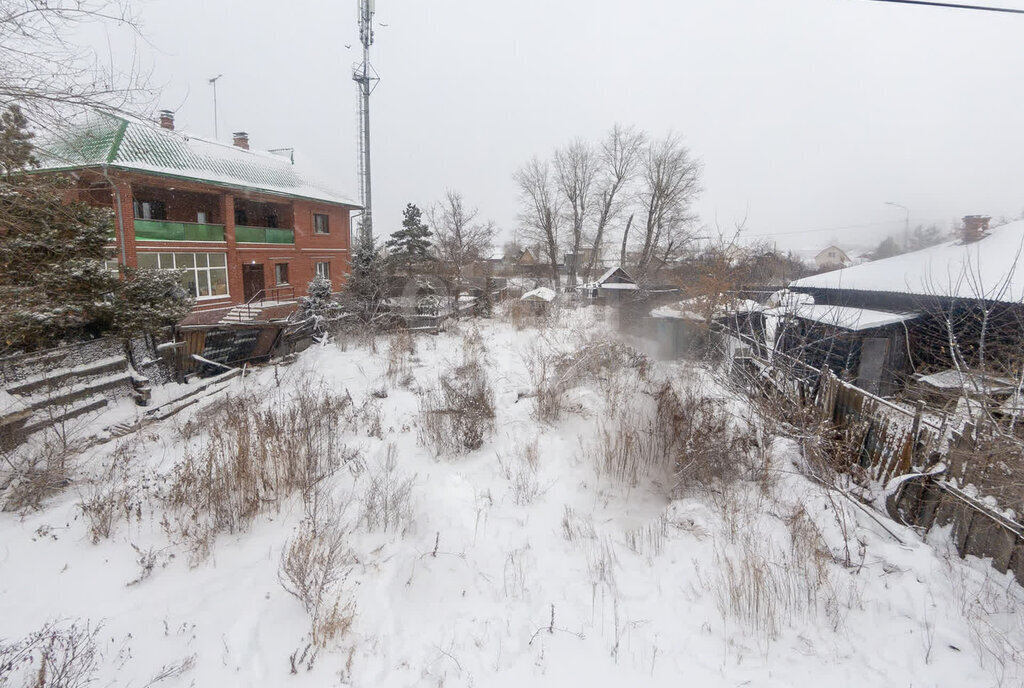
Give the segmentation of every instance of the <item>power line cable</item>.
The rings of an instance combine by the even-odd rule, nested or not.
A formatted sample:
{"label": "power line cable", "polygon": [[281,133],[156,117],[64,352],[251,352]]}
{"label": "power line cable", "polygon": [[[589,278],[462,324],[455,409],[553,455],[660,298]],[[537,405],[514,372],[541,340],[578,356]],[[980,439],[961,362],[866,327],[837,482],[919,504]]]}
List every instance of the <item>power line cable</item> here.
{"label": "power line cable", "polygon": [[936,2],[925,0],[870,0],[877,2],[882,2],[911,5],[915,5],[956,9],[996,12],[1003,13],[1024,14],[1024,9],[975,5],[952,3]]}

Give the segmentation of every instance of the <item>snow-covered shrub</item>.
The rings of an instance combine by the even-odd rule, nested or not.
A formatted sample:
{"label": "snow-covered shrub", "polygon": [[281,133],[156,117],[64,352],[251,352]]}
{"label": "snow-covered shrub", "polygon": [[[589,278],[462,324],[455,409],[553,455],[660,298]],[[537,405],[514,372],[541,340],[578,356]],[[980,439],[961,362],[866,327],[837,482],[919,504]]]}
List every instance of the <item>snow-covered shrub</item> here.
{"label": "snow-covered shrub", "polygon": [[403,477],[398,470],[397,453],[396,447],[392,444],[388,446],[384,463],[375,470],[372,469],[366,473],[367,486],[362,498],[360,521],[365,523],[368,529],[394,530],[403,533],[410,527],[412,520],[412,512],[411,495],[415,477]]}
{"label": "snow-covered shrub", "polygon": [[436,455],[459,454],[480,448],[488,435],[493,431],[495,414],[494,395],[485,369],[480,363],[472,362],[459,367],[439,379],[435,388],[424,391],[420,401],[420,441],[431,448]]}
{"label": "snow-covered shrub", "polygon": [[680,390],[666,382],[656,394],[657,408],[654,425],[660,450],[670,460],[675,479],[675,490],[684,492],[697,488],[710,488],[730,483],[750,473],[757,438],[751,426],[734,417],[724,401],[710,395],[698,386],[689,385]]}
{"label": "snow-covered shrub", "polygon": [[38,630],[19,640],[9,643],[0,641],[0,687],[51,688],[82,688],[93,683],[102,658],[98,641],[101,625],[92,625],[88,622],[75,621],[68,624],[49,622]]}
{"label": "snow-covered shrub", "polygon": [[333,289],[330,280],[323,276],[318,274],[307,285],[307,296],[301,299],[301,309],[304,316],[312,319],[314,332],[321,336],[326,330],[328,321],[337,311],[337,306],[333,300]]}

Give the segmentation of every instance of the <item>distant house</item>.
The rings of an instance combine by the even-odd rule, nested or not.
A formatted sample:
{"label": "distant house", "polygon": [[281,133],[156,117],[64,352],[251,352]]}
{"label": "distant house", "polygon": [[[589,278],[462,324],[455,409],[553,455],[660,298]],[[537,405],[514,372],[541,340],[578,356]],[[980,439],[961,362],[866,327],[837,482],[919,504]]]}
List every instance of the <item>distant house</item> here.
{"label": "distant house", "polygon": [[522,266],[532,266],[538,263],[537,257],[531,249],[526,248],[519,251],[519,252],[515,257],[513,262],[517,265]]}
{"label": "distant house", "polygon": [[833,245],[831,245],[816,254],[814,258],[815,264],[819,270],[831,270],[846,267],[852,263],[850,257],[841,249]]}
{"label": "distant house", "polygon": [[621,267],[617,266],[608,269],[595,281],[581,285],[577,289],[590,298],[609,297],[618,299],[629,293],[634,293],[640,288],[635,280]]}
{"label": "distant house", "polygon": [[110,240],[111,261],[132,267],[179,271],[183,286],[196,300],[196,311],[225,308],[255,300],[292,301],[306,293],[306,285],[317,275],[329,278],[335,291],[342,287],[349,268],[350,214],[359,204],[308,176],[287,156],[251,150],[246,132],[235,132],[233,146],[175,131],[173,112],[162,111],[159,123],[96,113],[61,132],[59,137],[39,145],[40,174],[64,175],[73,181],[69,196],[115,210],[115,231]]}

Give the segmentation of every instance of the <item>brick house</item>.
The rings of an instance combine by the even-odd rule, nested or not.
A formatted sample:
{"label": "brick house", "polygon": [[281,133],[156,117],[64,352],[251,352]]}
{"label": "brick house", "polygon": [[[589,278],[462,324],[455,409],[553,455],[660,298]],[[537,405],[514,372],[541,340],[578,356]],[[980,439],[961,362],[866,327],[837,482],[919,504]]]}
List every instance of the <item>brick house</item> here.
{"label": "brick house", "polygon": [[117,262],[134,267],[184,270],[182,284],[196,299],[195,310],[208,311],[244,303],[288,302],[305,295],[307,284],[317,273],[328,277],[336,291],[342,286],[349,268],[350,212],[360,206],[303,174],[288,156],[250,150],[246,132],[235,132],[233,146],[174,131],[173,113],[162,111],[159,124],[97,113],[40,148],[41,172],[66,174],[74,181],[70,194],[98,205],[111,205],[116,214],[112,253]]}

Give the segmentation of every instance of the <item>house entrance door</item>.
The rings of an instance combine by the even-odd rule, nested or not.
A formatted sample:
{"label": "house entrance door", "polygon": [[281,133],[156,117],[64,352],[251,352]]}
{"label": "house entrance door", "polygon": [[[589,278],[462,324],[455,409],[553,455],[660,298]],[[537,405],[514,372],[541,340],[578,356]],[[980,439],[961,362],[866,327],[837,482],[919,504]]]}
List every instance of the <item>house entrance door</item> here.
{"label": "house entrance door", "polygon": [[243,264],[243,278],[244,298],[245,302],[248,302],[265,288],[263,266],[262,264]]}

